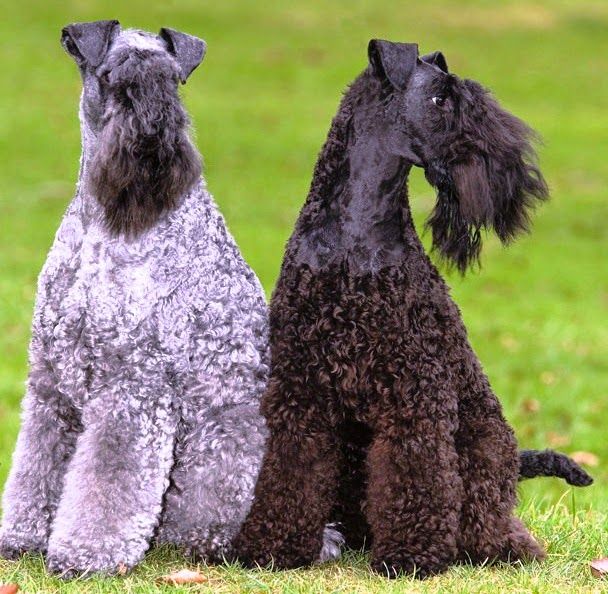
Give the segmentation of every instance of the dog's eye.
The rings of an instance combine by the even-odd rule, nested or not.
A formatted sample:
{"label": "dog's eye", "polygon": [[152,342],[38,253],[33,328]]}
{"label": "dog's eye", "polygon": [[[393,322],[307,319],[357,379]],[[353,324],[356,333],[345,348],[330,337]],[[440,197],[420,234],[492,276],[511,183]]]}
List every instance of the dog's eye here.
{"label": "dog's eye", "polygon": [[446,98],[443,96],[440,95],[432,97],[432,101],[435,105],[440,107],[444,105]]}

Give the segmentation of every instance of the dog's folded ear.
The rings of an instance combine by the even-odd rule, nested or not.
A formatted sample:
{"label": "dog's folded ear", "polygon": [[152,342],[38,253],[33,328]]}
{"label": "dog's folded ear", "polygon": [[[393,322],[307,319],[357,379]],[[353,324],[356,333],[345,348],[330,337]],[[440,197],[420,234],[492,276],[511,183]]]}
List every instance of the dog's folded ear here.
{"label": "dog's folded ear", "polygon": [[439,51],[436,51],[425,55],[420,58],[421,61],[436,66],[445,73],[449,73],[447,63],[443,53]]}
{"label": "dog's folded ear", "polygon": [[202,40],[196,37],[168,28],[161,28],[160,32],[160,36],[165,42],[170,53],[173,54],[179,65],[180,69],[180,80],[184,84],[189,76],[199,65],[202,61],[206,51],[206,43]]}
{"label": "dog's folded ear", "polygon": [[61,43],[64,48],[75,60],[79,66],[89,65],[94,68],[101,64],[109,48],[111,42],[120,31],[120,23],[116,20],[103,20],[94,22],[76,23],[67,26],[62,29]]}
{"label": "dog's folded ear", "polygon": [[383,40],[373,39],[368,43],[368,53],[369,61],[375,74],[383,81],[388,81],[396,90],[404,90],[406,87],[418,61],[418,48],[417,44],[391,42]]}

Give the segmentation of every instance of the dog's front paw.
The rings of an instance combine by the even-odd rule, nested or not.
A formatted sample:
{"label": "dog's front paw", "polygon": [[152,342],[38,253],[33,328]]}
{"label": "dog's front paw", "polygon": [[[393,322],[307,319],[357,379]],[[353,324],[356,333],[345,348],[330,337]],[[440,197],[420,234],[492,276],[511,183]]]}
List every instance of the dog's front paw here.
{"label": "dog's front paw", "polygon": [[161,529],[156,541],[161,544],[165,543],[175,545],[188,557],[195,561],[216,564],[235,561],[232,543],[237,528],[230,530],[228,525],[214,526],[198,527],[192,530],[178,532],[174,530]]}
{"label": "dog's front paw", "polygon": [[206,541],[201,543],[194,540],[180,547],[184,555],[190,558],[194,561],[215,564],[221,564],[225,562],[231,563],[237,559],[231,547],[227,545],[221,546],[216,546]]}
{"label": "dog's front paw", "polygon": [[25,553],[45,553],[46,542],[23,535],[11,534],[3,534],[0,538],[0,558],[8,560],[16,560]]}
{"label": "dog's front paw", "polygon": [[78,577],[88,577],[94,574],[101,574],[109,576],[118,575],[124,575],[130,571],[135,564],[128,556],[118,548],[114,550],[108,550],[101,546],[98,550],[93,547],[74,547],[63,545],[50,546],[46,561],[47,568],[50,573],[56,574],[65,579],[70,579]]}

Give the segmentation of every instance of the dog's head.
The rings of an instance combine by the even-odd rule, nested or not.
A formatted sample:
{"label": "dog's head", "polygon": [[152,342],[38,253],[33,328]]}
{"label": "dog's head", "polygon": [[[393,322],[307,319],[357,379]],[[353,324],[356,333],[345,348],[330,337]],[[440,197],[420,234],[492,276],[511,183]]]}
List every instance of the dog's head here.
{"label": "dog's head", "polygon": [[538,201],[548,197],[547,186],[539,170],[533,144],[537,136],[526,124],[502,108],[485,88],[473,81],[461,79],[450,73],[444,56],[439,51],[419,58],[417,45],[371,40],[368,51],[371,71],[381,84],[388,149],[424,169],[428,181],[438,189],[438,196],[435,208],[427,223],[432,232],[434,248],[463,272],[479,258],[482,228],[492,229],[505,244],[528,226],[530,211]]}
{"label": "dog's head", "polygon": [[178,87],[201,62],[205,52],[205,43],[200,39],[169,29],[161,29],[159,36],[134,30],[122,31],[117,21],[70,24],[62,30],[62,45],[79,66],[83,82],[81,110],[85,125],[96,138],[94,155],[87,169],[89,188],[104,207],[108,227],[115,233],[136,234],[152,225],[162,212],[174,206],[179,197],[193,185],[200,175],[201,167],[200,159],[188,136],[189,121],[178,95]]}

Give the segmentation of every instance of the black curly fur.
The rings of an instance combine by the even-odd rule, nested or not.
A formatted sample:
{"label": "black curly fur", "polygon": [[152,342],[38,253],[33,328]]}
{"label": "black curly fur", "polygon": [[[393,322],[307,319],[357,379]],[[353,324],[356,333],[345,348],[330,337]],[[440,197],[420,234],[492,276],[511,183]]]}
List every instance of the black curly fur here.
{"label": "black curly fur", "polygon": [[[466,194],[474,185],[459,168],[447,155],[479,157],[483,142],[471,147],[471,130],[461,138],[453,127],[470,119],[455,114],[449,101],[441,109],[429,100],[448,85],[454,92],[452,103],[467,107],[458,94],[471,87],[434,65],[418,63],[415,48],[403,43],[387,51],[370,45],[372,65],[347,91],[317,162],[310,192],[289,242],[270,307],[271,378],[261,406],[271,433],[250,512],[234,545],[242,562],[285,568],[310,564],[320,552],[324,525],[331,520],[341,521],[349,547],[371,542],[372,567],[391,578],[405,570],[421,577],[442,571],[453,562],[542,558],[544,553],[520,521],[513,516],[520,465],[515,437],[470,345],[457,306],[451,301],[447,286],[427,256],[414,227],[407,198],[407,179],[412,163],[428,168],[432,181],[455,185],[450,198],[459,204],[440,206],[434,227],[439,239],[447,226],[444,254],[465,265],[471,260],[450,247],[459,226],[491,224],[504,240],[523,226],[529,204],[526,166],[516,176],[504,172],[525,163],[527,128],[512,126],[508,130],[520,134],[485,152],[495,163],[485,169],[510,183],[503,188],[509,197]],[[445,164],[445,181],[433,177],[434,162]],[[395,56],[411,61],[387,76]],[[476,239],[464,237],[466,254],[474,253]],[[499,187],[482,179],[476,187],[497,192]],[[484,102],[487,111],[499,109],[491,101]],[[451,129],[450,148],[442,142]],[[488,118],[501,120],[501,114],[487,113]],[[408,75],[417,81],[408,87]]]}
{"label": "black curly fur", "polygon": [[567,456],[558,452],[551,450],[538,451],[534,450],[522,450],[520,453],[520,480],[542,476],[563,478],[570,485],[583,487],[593,484],[593,478],[573,460]]}

